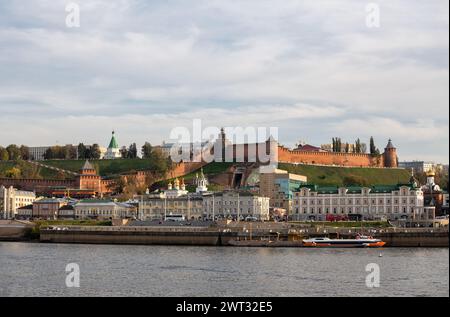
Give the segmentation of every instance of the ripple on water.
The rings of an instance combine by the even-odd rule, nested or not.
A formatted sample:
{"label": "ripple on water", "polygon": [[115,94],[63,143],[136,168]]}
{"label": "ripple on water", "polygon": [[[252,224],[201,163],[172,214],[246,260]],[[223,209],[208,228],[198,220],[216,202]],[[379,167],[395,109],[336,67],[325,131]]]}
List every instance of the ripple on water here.
{"label": "ripple on water", "polygon": [[[209,296],[402,296],[449,296],[448,249],[405,249],[401,248],[383,249],[383,258],[379,258],[379,250],[363,249],[349,249],[239,248],[153,246],[69,245],[13,243],[0,243],[0,296]],[[70,289],[65,286],[65,265],[72,262],[79,263],[81,272],[81,289]],[[367,288],[365,284],[366,273],[365,268],[368,263],[380,264],[381,273],[380,288]]]}

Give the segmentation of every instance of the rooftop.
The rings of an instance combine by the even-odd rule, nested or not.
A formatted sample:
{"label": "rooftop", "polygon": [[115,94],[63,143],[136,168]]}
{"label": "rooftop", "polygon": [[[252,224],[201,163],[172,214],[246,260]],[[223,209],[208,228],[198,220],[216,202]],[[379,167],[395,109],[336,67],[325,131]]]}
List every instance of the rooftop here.
{"label": "rooftop", "polygon": [[108,148],[112,148],[115,149],[119,148],[118,144],[115,138],[115,131],[112,131],[112,137],[110,142]]}
{"label": "rooftop", "polygon": [[86,161],[81,170],[95,170],[95,169],[89,161],[90,160],[86,160]]}
{"label": "rooftop", "polygon": [[320,186],[313,184],[300,185],[299,190],[303,188],[307,188],[314,192],[321,194],[337,194],[340,188],[344,188],[347,189],[347,193],[352,194],[356,194],[361,193],[364,188],[369,188],[371,193],[389,193],[400,190],[401,187],[408,187],[410,190],[417,189],[411,184],[383,185],[365,186]]}

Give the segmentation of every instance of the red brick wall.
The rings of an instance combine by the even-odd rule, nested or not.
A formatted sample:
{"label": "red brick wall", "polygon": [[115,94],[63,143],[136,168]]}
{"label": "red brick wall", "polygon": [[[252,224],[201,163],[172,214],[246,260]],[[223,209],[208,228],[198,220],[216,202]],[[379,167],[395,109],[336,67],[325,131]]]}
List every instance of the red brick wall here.
{"label": "red brick wall", "polygon": [[148,185],[148,178],[151,178],[155,182],[163,180],[175,178],[179,178],[197,170],[206,165],[208,163],[200,162],[183,162],[179,163],[174,163],[172,170],[168,172],[166,176],[161,178],[157,178],[149,171],[139,171],[134,174],[128,175],[122,175],[123,178],[126,182],[134,180],[140,186]]}
{"label": "red brick wall", "polygon": [[383,155],[378,158],[375,158],[368,154],[345,153],[323,152],[312,152],[292,150],[279,146],[278,151],[278,158],[279,162],[290,163],[298,163],[317,164],[328,165],[351,166],[374,167],[384,167],[384,162]]}
{"label": "red brick wall", "polygon": [[182,162],[174,165],[174,168],[168,173],[167,178],[175,178],[184,176],[197,170],[201,168],[206,165],[208,164],[204,162]]}
{"label": "red brick wall", "polygon": [[37,179],[18,179],[0,178],[0,185],[4,185],[5,187],[12,186],[19,189],[31,191],[35,190],[37,191],[46,189],[50,187],[66,187],[75,188],[75,180],[59,180]]}
{"label": "red brick wall", "polygon": [[73,189],[91,189],[96,191],[101,194],[105,194],[111,192],[111,188],[114,182],[110,180],[102,180],[99,178],[89,180],[85,179],[80,182],[79,180],[61,180],[39,179],[18,179],[0,178],[0,185],[4,185],[6,187],[12,186],[18,189],[30,191],[35,191],[38,193],[44,193],[48,192],[48,189],[52,187],[63,187]]}

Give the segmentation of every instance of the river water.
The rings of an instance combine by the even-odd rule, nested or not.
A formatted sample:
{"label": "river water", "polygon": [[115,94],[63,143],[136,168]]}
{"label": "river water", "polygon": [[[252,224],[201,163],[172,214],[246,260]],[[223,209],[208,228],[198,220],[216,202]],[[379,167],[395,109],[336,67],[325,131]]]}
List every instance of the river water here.
{"label": "river water", "polygon": [[[430,249],[424,248],[346,249],[266,248],[198,247],[171,246],[73,245],[0,242],[0,296],[232,296],[445,296],[449,296],[449,248]],[[70,263],[76,263],[80,270],[80,288],[70,288],[66,287],[66,266]],[[379,287],[366,287],[366,266],[371,263],[377,264],[380,270]]]}

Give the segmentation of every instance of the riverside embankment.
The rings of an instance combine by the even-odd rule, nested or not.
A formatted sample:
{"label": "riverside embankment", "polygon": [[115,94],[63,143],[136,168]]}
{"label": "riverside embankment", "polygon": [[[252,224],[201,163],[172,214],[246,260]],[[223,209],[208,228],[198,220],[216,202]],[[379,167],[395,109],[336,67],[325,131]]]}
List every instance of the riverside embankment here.
{"label": "riverside embankment", "polygon": [[0,241],[23,241],[29,239],[34,226],[34,224],[29,222],[24,221],[6,220],[0,220]]}
{"label": "riverside embankment", "polygon": [[378,229],[367,228],[363,229],[355,228],[291,228],[280,226],[275,227],[271,226],[266,227],[259,225],[245,224],[241,227],[214,226],[210,227],[185,227],[181,226],[171,227],[166,226],[162,227],[155,226],[151,227],[143,226],[94,227],[74,226],[56,226],[41,229],[40,241],[50,243],[77,243],[100,244],[135,244],[178,245],[199,245],[222,246],[241,245],[246,246],[301,247],[301,242],[304,238],[323,236],[335,238],[349,238],[354,237],[358,234],[368,234],[387,242],[386,247],[449,247],[449,241],[448,228],[386,228]]}
{"label": "riverside embankment", "polygon": [[95,227],[68,226],[64,227],[57,227],[41,228],[40,241],[43,242],[93,244],[128,244],[183,245],[215,246],[228,245],[230,240],[237,236],[237,232],[233,232],[229,230],[222,230],[205,227],[146,227],[142,226],[138,227],[123,226],[119,227]]}

